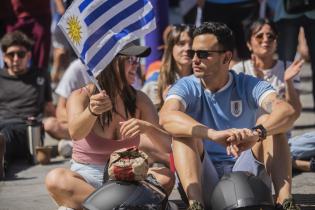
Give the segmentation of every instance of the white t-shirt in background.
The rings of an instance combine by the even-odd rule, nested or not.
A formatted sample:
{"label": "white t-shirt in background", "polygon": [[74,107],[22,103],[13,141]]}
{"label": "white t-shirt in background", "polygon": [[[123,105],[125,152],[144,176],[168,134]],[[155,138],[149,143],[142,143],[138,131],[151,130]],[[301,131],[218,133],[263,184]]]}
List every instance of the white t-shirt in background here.
{"label": "white t-shirt in background", "polygon": [[[276,90],[277,94],[284,98],[285,96],[285,88],[284,75],[285,71],[284,62],[280,60],[278,60],[274,67],[270,69],[263,70],[264,76],[264,80],[271,84],[274,89]],[[248,60],[240,62],[232,67],[233,70],[237,73],[242,73],[256,77],[254,70],[254,68],[251,60]],[[293,81],[295,89],[300,90],[300,76],[298,75],[293,78]],[[292,64],[288,62],[287,61],[286,66],[287,68]]]}

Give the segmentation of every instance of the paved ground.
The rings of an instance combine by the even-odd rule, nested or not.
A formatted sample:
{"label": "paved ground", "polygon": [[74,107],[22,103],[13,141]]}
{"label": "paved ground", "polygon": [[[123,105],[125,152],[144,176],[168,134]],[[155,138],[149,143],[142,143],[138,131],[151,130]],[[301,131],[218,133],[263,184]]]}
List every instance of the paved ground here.
{"label": "paved ground", "polygon": [[[13,167],[11,169],[8,180],[0,182],[0,210],[30,210],[37,209],[50,210],[57,209],[57,207],[49,197],[44,185],[44,179],[49,170],[58,167],[69,167],[69,160],[58,157],[54,157],[49,165],[40,165],[30,166],[25,163],[20,163]],[[313,105],[311,93],[311,81],[310,74],[311,74],[309,65],[306,64],[302,72],[302,93],[301,98],[303,106],[303,112],[301,116],[295,124],[295,128],[293,132],[293,136],[309,131],[315,130],[315,114],[312,110]],[[315,173],[303,173],[299,174],[296,174],[293,179],[293,193],[298,202],[302,206],[304,210],[308,210],[315,209]],[[170,199],[175,200],[179,199],[178,193],[175,189],[170,198]],[[52,145],[56,145],[56,141],[50,140],[46,144]]]}

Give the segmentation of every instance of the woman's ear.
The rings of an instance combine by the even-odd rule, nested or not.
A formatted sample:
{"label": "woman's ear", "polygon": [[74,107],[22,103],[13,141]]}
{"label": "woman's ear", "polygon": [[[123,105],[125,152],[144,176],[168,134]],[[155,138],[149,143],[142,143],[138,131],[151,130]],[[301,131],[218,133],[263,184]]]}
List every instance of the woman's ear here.
{"label": "woman's ear", "polygon": [[250,52],[252,52],[252,48],[250,43],[248,41],[246,44]]}

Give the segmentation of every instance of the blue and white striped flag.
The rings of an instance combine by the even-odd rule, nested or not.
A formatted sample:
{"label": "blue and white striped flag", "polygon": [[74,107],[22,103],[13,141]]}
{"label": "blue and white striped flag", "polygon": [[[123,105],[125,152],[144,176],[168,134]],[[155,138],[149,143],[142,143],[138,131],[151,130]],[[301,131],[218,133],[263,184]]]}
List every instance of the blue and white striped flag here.
{"label": "blue and white striped flag", "polygon": [[154,30],[156,26],[153,8],[149,0],[75,0],[62,17],[58,24],[72,46],[78,56],[85,64],[95,77],[111,62],[111,61],[120,50],[128,43],[134,40],[142,37]]}

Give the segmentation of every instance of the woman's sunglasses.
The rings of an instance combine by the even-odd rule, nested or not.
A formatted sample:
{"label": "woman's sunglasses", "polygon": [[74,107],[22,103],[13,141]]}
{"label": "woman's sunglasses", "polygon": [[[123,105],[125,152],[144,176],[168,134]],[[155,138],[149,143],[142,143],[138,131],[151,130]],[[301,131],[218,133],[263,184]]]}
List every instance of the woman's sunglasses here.
{"label": "woman's sunglasses", "polygon": [[17,57],[21,59],[25,57],[27,53],[26,51],[11,51],[13,52],[5,53],[5,55],[11,58],[12,59],[13,59],[15,55],[19,56]]}
{"label": "woman's sunglasses", "polygon": [[212,57],[214,53],[223,53],[226,51],[222,50],[195,50],[197,51],[193,50],[188,50],[187,52],[187,56],[192,59],[194,58],[195,54],[196,54],[199,59],[207,59],[208,57]]}
{"label": "woman's sunglasses", "polygon": [[140,63],[140,57],[133,56],[129,56],[127,59],[128,63],[132,65],[135,65]]}
{"label": "woman's sunglasses", "polygon": [[261,42],[263,41],[264,37],[265,36],[266,36],[268,41],[272,42],[276,40],[277,36],[275,34],[271,33],[258,33],[260,34],[256,34],[254,37],[256,41]]}

